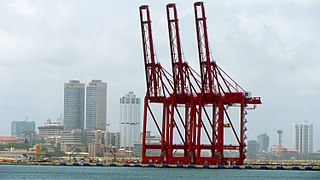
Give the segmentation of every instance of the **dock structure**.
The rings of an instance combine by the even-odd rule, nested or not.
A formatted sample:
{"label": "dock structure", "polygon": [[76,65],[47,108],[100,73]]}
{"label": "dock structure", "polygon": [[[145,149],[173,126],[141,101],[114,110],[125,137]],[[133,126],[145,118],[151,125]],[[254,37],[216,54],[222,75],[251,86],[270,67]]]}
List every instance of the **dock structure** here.
{"label": "dock structure", "polygon": [[82,162],[67,162],[61,161],[63,162],[0,162],[0,166],[3,165],[21,165],[44,166],[62,166],[85,167],[107,167],[112,168],[112,167],[135,168],[173,168],[196,169],[217,169],[240,170],[283,170],[306,171],[320,171],[320,164],[312,164],[308,165],[286,164],[282,165],[276,164],[264,164],[230,165],[197,165],[191,164],[187,165],[179,164],[152,164],[130,163],[104,163],[96,162],[98,163]]}

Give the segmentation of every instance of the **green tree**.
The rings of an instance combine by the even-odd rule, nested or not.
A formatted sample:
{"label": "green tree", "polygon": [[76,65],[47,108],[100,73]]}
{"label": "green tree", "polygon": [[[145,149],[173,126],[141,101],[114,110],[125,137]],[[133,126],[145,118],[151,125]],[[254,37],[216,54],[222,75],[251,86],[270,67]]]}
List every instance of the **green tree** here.
{"label": "green tree", "polygon": [[41,152],[47,152],[47,148],[43,146],[42,148],[41,146]]}
{"label": "green tree", "polygon": [[105,155],[101,152],[97,152],[96,155],[96,157],[103,157]]}
{"label": "green tree", "polygon": [[27,144],[23,143],[7,143],[9,144],[5,144],[1,147],[4,149],[5,148],[11,148],[12,147],[16,149],[27,149],[31,148],[31,146]]}

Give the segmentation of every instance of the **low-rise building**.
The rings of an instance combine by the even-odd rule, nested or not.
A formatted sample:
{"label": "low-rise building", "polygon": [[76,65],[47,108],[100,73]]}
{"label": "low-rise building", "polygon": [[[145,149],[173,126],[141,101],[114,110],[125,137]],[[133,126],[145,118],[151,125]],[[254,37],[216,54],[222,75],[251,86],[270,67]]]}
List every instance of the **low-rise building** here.
{"label": "low-rise building", "polygon": [[80,151],[85,151],[86,149],[86,148],[83,142],[84,142],[83,138],[83,130],[79,129],[74,129],[72,130],[63,130],[61,133],[61,151],[65,151],[64,152],[68,151],[72,151],[78,149],[82,150]]}
{"label": "low-rise building", "polygon": [[[160,145],[161,143],[161,136],[159,136],[151,135],[151,131],[147,131],[146,134],[146,144],[153,145]],[[141,157],[142,155],[142,146],[141,141],[140,143],[136,143],[134,144],[133,155],[135,157]],[[146,151],[146,155],[149,156],[159,156],[161,152],[159,149],[147,149]],[[142,140],[142,132],[140,135]],[[178,155],[179,152],[175,154],[178,156]]]}
{"label": "low-rise building", "polygon": [[20,141],[17,137],[9,136],[0,136],[0,144],[15,143],[21,142]]}
{"label": "low-rise building", "polygon": [[90,155],[91,156],[93,157],[103,155],[103,149],[102,144],[98,141],[95,140],[93,141],[92,142],[88,144],[88,151]]}
{"label": "low-rise building", "polygon": [[24,143],[29,144],[31,146],[35,145],[34,144],[34,141],[37,140],[37,136],[36,132],[32,131],[24,131],[23,133],[23,137]]}
{"label": "low-rise building", "polygon": [[95,141],[100,143],[102,146],[103,147],[105,146],[106,142],[106,131],[100,130],[85,130],[84,133],[84,143],[89,149],[89,144]]}
{"label": "low-rise building", "polygon": [[107,131],[106,138],[106,146],[114,151],[118,151],[120,148],[120,132],[114,132],[116,133],[108,132]]}

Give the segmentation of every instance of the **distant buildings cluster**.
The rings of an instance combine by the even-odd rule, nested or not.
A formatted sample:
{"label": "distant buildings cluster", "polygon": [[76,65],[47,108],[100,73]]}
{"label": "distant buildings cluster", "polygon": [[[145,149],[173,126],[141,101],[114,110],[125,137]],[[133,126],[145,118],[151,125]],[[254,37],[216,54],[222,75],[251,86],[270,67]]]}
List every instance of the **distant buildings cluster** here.
{"label": "distant buildings cluster", "polygon": [[59,151],[72,153],[75,152],[81,152],[86,153],[91,156],[103,156],[109,153],[122,152],[136,156],[141,156],[141,140],[140,136],[141,116],[141,99],[137,97],[132,91],[120,98],[120,114],[119,118],[120,130],[111,132],[108,127],[107,118],[107,83],[97,80],[93,80],[87,85],[77,80],[72,80],[64,84],[64,109],[63,118],[61,117],[54,122],[49,119],[43,125],[38,127],[38,133],[36,133],[35,121],[12,121],[12,136],[31,144],[35,142],[41,142],[41,146],[45,148],[49,152]]}
{"label": "distant buildings cluster", "polygon": [[257,140],[249,140],[247,144],[247,154],[248,158],[252,158],[256,157],[258,153],[263,152],[268,152],[269,148],[269,136],[265,133],[264,133],[257,136]]}
{"label": "distant buildings cluster", "polygon": [[[72,80],[64,84],[64,114],[55,121],[47,120],[43,125],[38,127],[38,133],[36,133],[36,126],[34,121],[12,121],[11,128],[11,137],[0,137],[0,143],[23,142],[33,146],[36,142],[41,144],[41,147],[45,148],[47,153],[63,152],[71,154],[75,152],[80,152],[90,156],[99,156],[114,155],[114,153],[123,154],[127,156],[141,157],[141,151],[142,147],[141,142],[141,99],[137,97],[132,91],[119,98],[120,111],[119,122],[120,127],[119,131],[109,131],[107,120],[107,83],[97,80],[93,80],[87,85],[77,80]],[[303,123],[301,124],[294,124],[293,144],[294,148],[287,148],[282,145],[282,130],[278,130],[279,138],[278,144],[270,147],[270,143],[269,136],[265,133],[258,135],[256,140],[251,140],[247,142],[247,158],[251,159],[262,158],[268,159],[277,158],[301,158],[304,154],[309,154],[313,152],[313,124]],[[146,143],[151,144],[160,144],[161,140],[160,136],[153,136],[149,130],[146,134]],[[159,150],[155,150],[149,149],[146,154],[150,156],[160,154]]]}
{"label": "distant buildings cluster", "polygon": [[282,146],[282,138],[283,130],[277,130],[278,136],[278,144],[272,146],[269,150],[269,137],[265,133],[258,136],[256,140],[252,140],[248,141],[247,152],[248,158],[253,159],[307,159],[314,158],[319,156],[318,154],[313,152],[313,125],[306,123],[294,124],[293,129],[293,146],[295,147],[289,148]]}

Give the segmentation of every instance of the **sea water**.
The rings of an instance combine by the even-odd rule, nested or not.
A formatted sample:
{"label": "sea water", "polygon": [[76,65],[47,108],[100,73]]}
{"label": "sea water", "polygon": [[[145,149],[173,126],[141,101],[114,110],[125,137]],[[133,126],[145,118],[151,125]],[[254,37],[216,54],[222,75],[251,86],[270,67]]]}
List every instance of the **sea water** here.
{"label": "sea water", "polygon": [[176,168],[154,168],[132,167],[98,167],[50,166],[37,166],[15,165],[0,165],[0,180],[50,180],[52,179],[71,180],[90,179],[88,180],[99,179],[130,180],[148,179],[153,180],[163,180],[179,179],[183,180],[187,179],[198,180],[202,179],[209,180],[213,179],[226,180],[236,179],[241,180],[255,179],[264,180],[292,180],[315,179],[320,180],[320,171],[274,170],[249,170],[245,169],[241,170],[229,169],[198,169]]}

